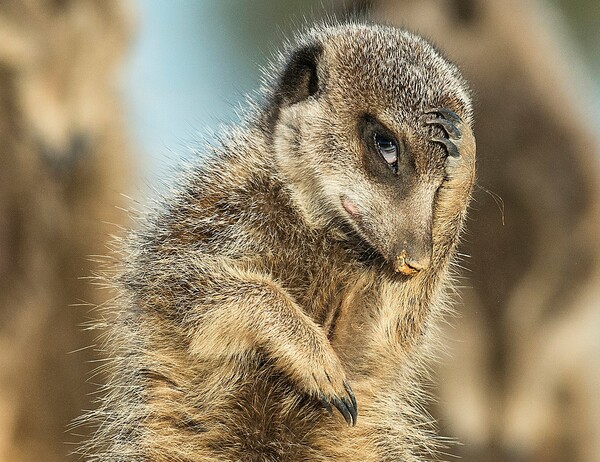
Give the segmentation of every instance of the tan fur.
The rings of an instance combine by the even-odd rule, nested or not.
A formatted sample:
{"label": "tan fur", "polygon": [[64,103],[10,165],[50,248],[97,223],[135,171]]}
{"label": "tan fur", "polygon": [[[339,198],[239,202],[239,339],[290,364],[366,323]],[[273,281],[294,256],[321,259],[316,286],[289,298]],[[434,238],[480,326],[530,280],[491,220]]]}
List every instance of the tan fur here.
{"label": "tan fur", "polygon": [[[265,86],[263,103],[253,108],[242,127],[225,131],[206,158],[189,167],[172,196],[161,199],[130,240],[119,282],[118,318],[107,341],[113,360],[103,409],[88,417],[100,421],[96,437],[86,449],[90,460],[113,461],[333,461],[419,461],[437,445],[420,404],[424,395],[420,379],[435,335],[435,322],[444,311],[450,264],[463,222],[475,174],[475,149],[469,93],[459,71],[422,39],[399,29],[355,24],[317,28],[299,37],[281,56]],[[463,137],[454,141],[460,155],[453,157],[433,138],[447,136],[428,109],[448,107],[463,118],[455,123]],[[397,177],[374,149],[370,130],[382,130],[382,124],[402,142]],[[355,426],[347,427],[336,412],[330,416],[321,401],[335,407],[337,399],[350,401],[350,386],[357,397],[359,416]],[[412,277],[393,270],[399,254],[431,262]]]}

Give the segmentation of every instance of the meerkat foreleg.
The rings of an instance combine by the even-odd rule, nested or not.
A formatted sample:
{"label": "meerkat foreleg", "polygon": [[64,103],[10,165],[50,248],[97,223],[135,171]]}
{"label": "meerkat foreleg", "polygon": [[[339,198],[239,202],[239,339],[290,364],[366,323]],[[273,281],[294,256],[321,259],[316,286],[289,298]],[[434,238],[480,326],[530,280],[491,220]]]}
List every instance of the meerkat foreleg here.
{"label": "meerkat foreleg", "polygon": [[[195,318],[195,332],[191,344],[192,355],[216,354],[229,357],[258,348],[267,353],[279,369],[290,377],[300,390],[318,399],[329,409],[332,404],[340,411],[349,425],[355,425],[357,417],[357,407],[354,395],[348,383],[342,363],[331,346],[322,328],[308,317],[283,287],[267,275],[229,266],[226,271],[222,271],[208,284],[210,309],[199,309],[199,314]],[[218,291],[211,291],[212,284]]]}

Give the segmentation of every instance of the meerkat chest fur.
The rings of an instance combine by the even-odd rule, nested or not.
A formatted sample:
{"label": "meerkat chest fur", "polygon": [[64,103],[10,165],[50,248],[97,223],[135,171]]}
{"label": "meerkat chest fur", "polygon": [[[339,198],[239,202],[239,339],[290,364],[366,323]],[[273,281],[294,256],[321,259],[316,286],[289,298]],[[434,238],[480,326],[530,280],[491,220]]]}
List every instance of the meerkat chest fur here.
{"label": "meerkat chest fur", "polygon": [[186,171],[174,193],[158,201],[158,211],[149,215],[129,241],[129,253],[119,280],[121,295],[109,344],[113,371],[104,404],[95,414],[101,425],[88,450],[91,460],[280,461],[358,460],[363,461],[418,460],[435,449],[435,437],[419,407],[423,394],[419,382],[435,331],[431,327],[443,308],[449,270],[464,219],[475,174],[475,147],[469,91],[458,70],[423,39],[400,29],[373,25],[349,24],[315,28],[302,35],[281,54],[264,90],[264,103],[255,106],[242,125],[221,135],[222,142]]}

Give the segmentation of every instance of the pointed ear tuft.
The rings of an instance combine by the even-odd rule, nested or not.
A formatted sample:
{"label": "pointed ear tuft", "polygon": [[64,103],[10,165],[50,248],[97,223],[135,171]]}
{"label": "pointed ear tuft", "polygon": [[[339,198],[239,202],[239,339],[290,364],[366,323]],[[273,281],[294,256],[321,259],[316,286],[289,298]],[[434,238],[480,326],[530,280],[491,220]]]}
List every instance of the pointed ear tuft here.
{"label": "pointed ear tuft", "polygon": [[291,105],[300,102],[317,93],[319,86],[319,79],[317,70],[318,62],[322,54],[323,50],[322,46],[312,44],[300,48],[293,53],[288,62],[278,82],[278,91],[281,105]]}

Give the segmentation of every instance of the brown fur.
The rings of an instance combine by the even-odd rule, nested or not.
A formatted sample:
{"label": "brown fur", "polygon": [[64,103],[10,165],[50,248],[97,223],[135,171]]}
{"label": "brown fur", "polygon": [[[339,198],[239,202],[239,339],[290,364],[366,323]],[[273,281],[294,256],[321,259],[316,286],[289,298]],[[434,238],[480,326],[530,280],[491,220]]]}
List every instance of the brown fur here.
{"label": "brown fur", "polygon": [[[161,199],[130,240],[119,281],[118,317],[106,344],[112,353],[111,378],[102,410],[88,417],[100,421],[96,437],[85,450],[92,461],[326,461],[416,461],[435,450],[436,443],[420,404],[424,394],[420,379],[435,333],[435,323],[445,307],[449,271],[474,180],[475,149],[469,93],[458,71],[421,38],[400,30],[376,26],[350,25],[316,28],[301,37],[281,56],[264,90],[264,103],[252,109],[242,127],[223,131],[220,145],[211,148],[206,158],[189,167],[172,195]],[[398,175],[394,175],[382,159],[370,151],[374,138],[360,134],[373,128],[376,118],[402,142]],[[433,138],[446,135],[425,111],[446,105],[463,118],[456,124],[463,136],[454,141],[460,155],[452,158]],[[355,426],[346,427],[337,414],[329,415],[321,402],[349,399],[348,383],[356,395],[360,415]],[[409,262],[417,253],[426,264],[414,277],[393,270],[399,254]],[[344,200],[358,212],[344,210]]]}

